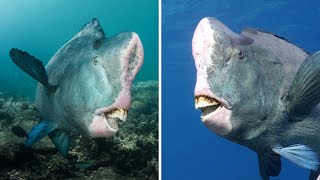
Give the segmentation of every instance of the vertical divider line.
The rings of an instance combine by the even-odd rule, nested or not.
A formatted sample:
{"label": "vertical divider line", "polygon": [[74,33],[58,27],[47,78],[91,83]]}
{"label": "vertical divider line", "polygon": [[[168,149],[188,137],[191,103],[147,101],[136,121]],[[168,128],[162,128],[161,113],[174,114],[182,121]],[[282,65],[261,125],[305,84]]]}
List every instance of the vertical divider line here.
{"label": "vertical divider line", "polygon": [[162,121],[162,100],[161,96],[162,92],[162,76],[161,78],[162,70],[162,58],[161,60],[162,54],[162,40],[161,36],[162,30],[162,18],[161,14],[162,14],[161,0],[159,0],[158,3],[159,3],[158,8],[158,44],[159,42],[158,51],[158,58],[159,68],[158,72],[159,76],[158,75],[159,81],[158,80],[159,86],[158,85],[159,91],[159,93],[158,98],[159,96],[158,103],[158,116],[159,114],[158,121],[159,126],[158,129],[158,139],[159,137],[158,144],[159,142],[158,147],[158,156],[159,168],[158,166],[159,174],[158,176],[159,180],[163,179],[162,178],[162,160],[161,156],[162,142],[162,125],[161,127]]}

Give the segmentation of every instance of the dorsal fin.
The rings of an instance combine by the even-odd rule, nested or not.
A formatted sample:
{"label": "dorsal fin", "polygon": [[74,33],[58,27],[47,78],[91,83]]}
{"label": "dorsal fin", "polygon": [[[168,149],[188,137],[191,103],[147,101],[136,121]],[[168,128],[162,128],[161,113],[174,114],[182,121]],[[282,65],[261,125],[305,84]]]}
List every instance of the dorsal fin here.
{"label": "dorsal fin", "polygon": [[245,28],[243,31],[243,32],[247,32],[253,34],[257,34],[258,32],[262,33],[266,33],[272,35],[285,41],[288,41],[286,42],[293,44],[285,38],[276,34],[270,32],[262,29],[249,28]]}
{"label": "dorsal fin", "polygon": [[[288,43],[296,46],[295,44],[291,42],[287,39],[283,37],[278,35],[262,29],[248,28],[246,28],[242,31],[245,32],[252,34],[258,34],[258,32],[263,33],[269,34],[277,38],[287,42]],[[302,50],[309,55],[311,54],[305,50],[300,48]]]}
{"label": "dorsal fin", "polygon": [[84,36],[93,36],[97,39],[95,40],[100,40],[104,38],[105,38],[105,34],[103,30],[100,25],[99,21],[95,18],[93,19],[82,27],[80,31],[73,37],[73,39],[78,38]]}
{"label": "dorsal fin", "polygon": [[292,44],[289,40],[283,37],[278,35],[262,29],[257,29],[258,32],[266,33],[272,35],[285,41],[287,41],[287,42]]}

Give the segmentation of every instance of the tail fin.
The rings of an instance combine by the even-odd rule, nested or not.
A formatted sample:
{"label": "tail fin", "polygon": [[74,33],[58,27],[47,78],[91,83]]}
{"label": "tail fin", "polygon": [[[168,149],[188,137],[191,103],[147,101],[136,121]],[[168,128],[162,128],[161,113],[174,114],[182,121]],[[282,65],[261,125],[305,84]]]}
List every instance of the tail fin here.
{"label": "tail fin", "polygon": [[45,86],[49,91],[50,92],[54,92],[57,90],[57,86],[53,86],[48,83],[48,79],[45,68],[42,62],[33,56],[26,52],[15,48],[12,48],[9,53],[11,58],[13,62],[25,72],[39,82]]}

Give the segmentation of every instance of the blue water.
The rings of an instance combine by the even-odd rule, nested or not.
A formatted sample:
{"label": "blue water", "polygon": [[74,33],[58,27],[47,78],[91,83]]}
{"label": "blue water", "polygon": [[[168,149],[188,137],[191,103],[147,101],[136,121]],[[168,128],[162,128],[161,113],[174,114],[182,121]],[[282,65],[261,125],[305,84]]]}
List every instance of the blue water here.
{"label": "blue water", "polygon": [[11,61],[8,53],[11,48],[15,47],[26,51],[38,58],[46,64],[56,51],[75,35],[85,23],[89,22],[93,18],[98,18],[106,36],[111,36],[124,31],[134,31],[139,35],[143,44],[145,53],[145,59],[144,64],[136,80],[158,80],[158,0],[140,0],[136,1],[126,0],[109,0],[105,1],[99,0],[44,0],[0,0],[0,92],[4,92],[16,96],[24,96],[33,99],[36,86],[36,82],[14,65]]}
{"label": "blue water", "polygon": [[[162,0],[162,92],[162,176],[164,180],[178,179],[231,180],[239,179],[252,180],[260,179],[257,156],[253,151],[219,137],[208,130],[202,123],[200,119],[200,112],[195,110],[193,93],[196,77],[196,73],[191,51],[191,40],[197,24],[203,17],[210,16],[218,18],[233,30],[239,32],[246,27],[255,27],[269,31],[286,38],[293,43],[309,52],[320,50],[320,1],[308,1],[292,0],[288,1],[270,0],[244,0],[240,1],[230,0]],[[308,179],[309,172],[282,158],[282,170],[279,176],[271,179],[280,179],[284,180],[291,179]]]}

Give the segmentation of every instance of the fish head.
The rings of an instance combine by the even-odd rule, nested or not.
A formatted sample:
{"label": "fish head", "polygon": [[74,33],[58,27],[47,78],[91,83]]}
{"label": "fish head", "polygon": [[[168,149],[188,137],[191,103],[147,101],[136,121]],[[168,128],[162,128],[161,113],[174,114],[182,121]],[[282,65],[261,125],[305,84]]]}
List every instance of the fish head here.
{"label": "fish head", "polygon": [[135,77],[143,63],[144,56],[143,47],[139,37],[135,32],[126,32],[120,33],[112,37],[106,38],[97,20],[94,20],[84,27],[86,28],[76,35],[70,43],[69,54],[74,54],[73,58],[77,59],[69,68],[68,72],[65,72],[67,79],[60,89],[61,99],[65,113],[71,124],[91,137],[109,137],[114,135],[118,130],[118,123],[126,120],[131,101],[131,87]]}
{"label": "fish head", "polygon": [[142,65],[144,57],[143,47],[139,37],[135,32],[125,32],[119,34],[105,42],[101,48],[100,46],[101,55],[94,57],[92,61],[95,66],[101,66],[99,73],[106,77],[106,81],[104,84],[109,88],[100,88],[108,91],[106,93],[107,100],[103,106],[95,110],[95,116],[89,126],[90,137],[103,137],[108,136],[109,132],[113,135],[118,128],[118,121],[126,121],[127,115],[131,102],[131,89],[132,83],[135,77]]}
{"label": "fish head", "polygon": [[192,51],[197,71],[197,79],[194,92],[195,98],[195,108],[202,110],[201,119],[208,129],[223,137],[234,140],[246,140],[254,138],[267,128],[270,118],[276,111],[278,107],[279,92],[283,75],[281,62],[267,49],[262,48],[254,39],[244,35],[235,33],[217,19],[211,18],[204,18],[199,23],[194,33],[192,44]]}
{"label": "fish head", "polygon": [[103,106],[96,109],[94,113],[95,115],[89,126],[89,132],[91,137],[104,137],[115,134],[118,129],[118,122],[126,120],[128,111],[131,103],[131,88],[134,78],[138,72],[142,65],[144,56],[143,47],[139,37],[136,33],[130,32],[124,32],[106,40],[98,50],[101,51],[100,56],[95,56],[92,60],[93,66],[100,66],[97,70],[101,77],[105,77],[105,88],[96,91],[105,91],[106,101]]}

